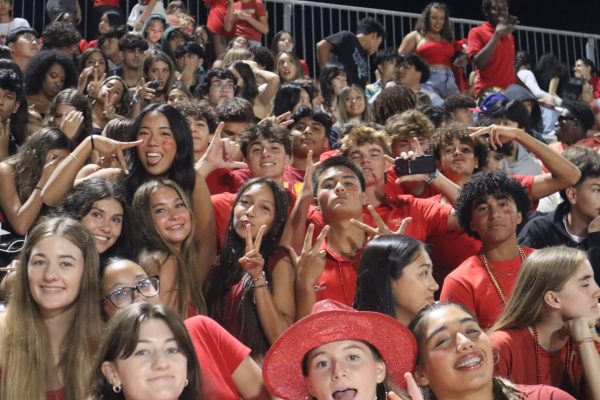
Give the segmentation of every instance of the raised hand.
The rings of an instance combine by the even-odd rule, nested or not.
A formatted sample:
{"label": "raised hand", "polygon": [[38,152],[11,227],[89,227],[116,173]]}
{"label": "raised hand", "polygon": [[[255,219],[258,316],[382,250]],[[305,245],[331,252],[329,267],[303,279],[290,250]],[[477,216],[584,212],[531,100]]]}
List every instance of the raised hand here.
{"label": "raised hand", "polygon": [[411,217],[407,217],[403,219],[400,225],[398,230],[394,232],[389,228],[383,220],[377,213],[375,209],[372,205],[368,205],[368,210],[371,215],[377,226],[376,228],[370,226],[362,222],[355,219],[351,219],[350,223],[359,228],[365,231],[365,232],[373,237],[389,234],[405,234],[409,224],[412,219]]}
{"label": "raised hand", "polygon": [[221,139],[224,124],[222,121],[218,126],[205,153],[200,160],[196,162],[195,167],[196,171],[205,176],[214,170],[220,168],[234,169],[241,168],[247,168],[247,164],[243,162],[235,161],[235,156],[239,151],[239,144],[236,143],[228,139]]}
{"label": "raised hand", "polygon": [[115,105],[117,98],[116,94],[109,91],[106,91],[103,96],[103,109],[102,114],[106,119],[110,120],[114,118],[116,110]]}
{"label": "raised hand", "polygon": [[252,238],[252,228],[249,223],[246,227],[246,236],[245,240],[246,244],[246,253],[239,259],[239,263],[248,274],[254,279],[258,279],[264,271],[264,260],[260,252],[260,248],[263,236],[266,229],[266,225],[261,225],[255,239]]}
{"label": "raised hand", "polygon": [[328,225],[325,225],[316,240],[314,245],[311,245],[314,229],[314,225],[310,224],[306,234],[303,247],[299,257],[292,248],[288,247],[292,263],[296,269],[296,273],[298,280],[309,283],[312,285],[316,283],[318,279],[324,271],[326,262],[325,257],[326,251],[320,249],[330,229]]}
{"label": "raised hand", "polygon": [[150,101],[154,99],[155,95],[155,89],[150,87],[151,82],[145,82],[145,78],[142,78],[136,89],[134,97],[138,102],[143,100]]}
{"label": "raised hand", "polygon": [[87,88],[87,94],[90,98],[94,99],[97,98],[102,83],[105,79],[106,77],[106,73],[105,73],[100,76],[97,68],[93,68],[93,79],[88,83]]}
{"label": "raised hand", "polygon": [[520,133],[523,132],[520,128],[497,125],[494,124],[487,127],[477,128],[479,127],[469,127],[470,135],[473,138],[484,138],[494,151],[508,141],[517,139]]}
{"label": "raised hand", "polygon": [[144,140],[139,140],[132,142],[123,142],[114,140],[107,137],[102,136],[98,135],[93,135],[94,149],[103,154],[107,154],[116,155],[120,166],[125,172],[127,175],[128,171],[128,166],[124,154],[124,150],[135,147],[142,143]]}
{"label": "raised hand", "polygon": [[63,119],[60,124],[60,128],[72,141],[78,136],[79,130],[84,119],[82,111],[75,110],[71,110]]}
{"label": "raised hand", "polygon": [[285,113],[278,116],[269,116],[261,120],[258,124],[261,124],[267,121],[271,121],[275,124],[285,127],[292,125],[295,121],[287,118],[293,114],[289,111]]}

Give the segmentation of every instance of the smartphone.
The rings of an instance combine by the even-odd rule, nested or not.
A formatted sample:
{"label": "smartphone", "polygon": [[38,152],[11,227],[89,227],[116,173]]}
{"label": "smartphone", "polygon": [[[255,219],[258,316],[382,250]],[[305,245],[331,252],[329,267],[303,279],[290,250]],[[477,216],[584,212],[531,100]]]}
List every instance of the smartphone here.
{"label": "smartphone", "polygon": [[160,85],[160,81],[158,80],[154,80],[149,83],[149,88],[153,89],[157,89]]}
{"label": "smartphone", "polygon": [[398,176],[410,175],[419,174],[428,174],[433,173],[436,169],[436,165],[434,156],[428,154],[426,155],[419,156],[414,160],[410,160],[399,157],[395,158],[395,171]]}

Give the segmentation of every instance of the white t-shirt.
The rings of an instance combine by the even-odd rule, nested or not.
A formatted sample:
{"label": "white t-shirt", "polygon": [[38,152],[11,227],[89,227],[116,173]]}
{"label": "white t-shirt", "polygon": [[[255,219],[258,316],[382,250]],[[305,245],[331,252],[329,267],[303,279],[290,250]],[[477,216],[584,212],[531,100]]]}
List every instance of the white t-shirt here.
{"label": "white t-shirt", "polygon": [[[147,6],[146,5],[142,5],[138,3],[133,7],[131,11],[128,20],[126,24],[134,28],[142,15]],[[158,0],[155,5],[153,11],[148,15],[157,14],[163,16],[166,20],[166,13],[163,2],[162,0]]]}

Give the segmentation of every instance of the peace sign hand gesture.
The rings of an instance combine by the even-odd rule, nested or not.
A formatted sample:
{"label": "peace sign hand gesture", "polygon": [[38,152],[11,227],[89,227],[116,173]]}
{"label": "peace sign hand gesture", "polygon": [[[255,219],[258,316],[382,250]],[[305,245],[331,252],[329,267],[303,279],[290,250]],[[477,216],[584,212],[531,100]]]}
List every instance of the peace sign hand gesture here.
{"label": "peace sign hand gesture", "polygon": [[372,235],[372,238],[382,235],[393,234],[405,234],[409,224],[413,218],[407,217],[403,219],[400,225],[398,230],[394,232],[388,227],[381,217],[377,213],[372,205],[368,205],[368,210],[376,224],[378,228],[374,228],[362,222],[355,219],[351,219],[350,223],[359,228],[365,231],[367,234]]}
{"label": "peace sign hand gesture", "polygon": [[87,88],[87,94],[90,98],[95,99],[97,98],[102,83],[106,77],[106,73],[105,73],[100,76],[97,68],[93,68],[93,79],[88,83]]}
{"label": "peace sign hand gesture", "polygon": [[320,249],[329,231],[330,227],[325,225],[316,240],[315,244],[311,245],[312,238],[314,230],[314,224],[310,224],[306,234],[303,247],[299,257],[292,248],[288,247],[292,263],[296,269],[296,273],[298,280],[307,284],[313,286],[324,271],[326,262],[325,257],[326,251]]}
{"label": "peace sign hand gesture", "polygon": [[254,242],[252,236],[252,228],[249,223],[246,227],[246,252],[244,256],[239,259],[239,263],[247,273],[251,276],[253,280],[259,280],[264,270],[264,260],[260,252],[260,248],[263,236],[266,229],[266,225],[261,225]]}

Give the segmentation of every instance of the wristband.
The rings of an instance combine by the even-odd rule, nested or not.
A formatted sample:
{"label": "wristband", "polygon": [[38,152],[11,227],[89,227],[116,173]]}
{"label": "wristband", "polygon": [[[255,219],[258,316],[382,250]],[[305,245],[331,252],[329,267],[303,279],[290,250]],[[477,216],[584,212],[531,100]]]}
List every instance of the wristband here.
{"label": "wristband", "polygon": [[256,285],[253,284],[252,287],[255,289],[263,288],[267,288],[269,285],[268,281],[264,281],[266,282],[264,284]]}
{"label": "wristband", "polygon": [[252,282],[255,282],[261,279],[261,278],[265,278],[266,276],[264,269],[260,274],[255,277],[252,277]]}
{"label": "wristband", "polygon": [[92,150],[95,150],[94,140],[93,136],[95,135],[91,134],[93,135],[90,135],[91,140],[91,144]]}
{"label": "wristband", "polygon": [[424,181],[427,185],[429,185],[433,183],[437,177],[438,175],[438,170],[436,169],[435,171],[430,174],[428,179]]}

